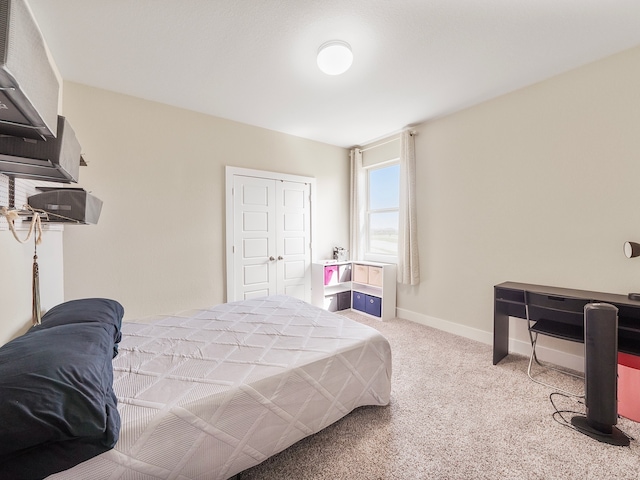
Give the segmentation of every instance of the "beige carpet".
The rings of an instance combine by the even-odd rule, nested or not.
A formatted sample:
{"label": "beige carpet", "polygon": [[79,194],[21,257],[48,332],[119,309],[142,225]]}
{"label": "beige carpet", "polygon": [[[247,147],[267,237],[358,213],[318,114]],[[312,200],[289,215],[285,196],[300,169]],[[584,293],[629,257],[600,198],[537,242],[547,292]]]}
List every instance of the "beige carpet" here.
{"label": "beige carpet", "polygon": [[[381,322],[348,312],[349,317],[376,328],[390,340],[393,354],[392,402],[387,407],[361,407],[321,432],[305,439],[259,465],[242,473],[241,480],[294,479],[626,479],[640,479],[640,446],[632,439],[630,447],[619,447],[602,444],[555,421],[549,397],[551,390],[530,381],[526,374],[527,358],[511,355],[496,366],[492,366],[492,351],[490,346],[401,319]],[[617,426],[631,436],[640,439],[640,424],[621,417]],[[584,406],[571,399],[557,397],[559,409],[584,411]],[[564,375],[552,379],[574,389],[580,386]]]}

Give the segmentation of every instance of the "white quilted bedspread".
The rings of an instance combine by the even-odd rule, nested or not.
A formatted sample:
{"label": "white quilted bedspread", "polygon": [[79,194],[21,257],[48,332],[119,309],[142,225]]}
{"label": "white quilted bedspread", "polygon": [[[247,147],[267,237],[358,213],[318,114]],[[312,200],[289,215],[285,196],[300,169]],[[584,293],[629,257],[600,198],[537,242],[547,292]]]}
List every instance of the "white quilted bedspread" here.
{"label": "white quilted bedspread", "polygon": [[390,396],[391,352],[387,340],[374,329],[286,296],[273,296],[147,319],[142,323],[124,322],[119,354],[114,360],[114,387],[122,420],[120,439],[114,449],[64,472],[54,475],[49,479],[208,479],[225,479],[259,463],[305,437],[317,432],[341,418],[358,406],[388,404]]}

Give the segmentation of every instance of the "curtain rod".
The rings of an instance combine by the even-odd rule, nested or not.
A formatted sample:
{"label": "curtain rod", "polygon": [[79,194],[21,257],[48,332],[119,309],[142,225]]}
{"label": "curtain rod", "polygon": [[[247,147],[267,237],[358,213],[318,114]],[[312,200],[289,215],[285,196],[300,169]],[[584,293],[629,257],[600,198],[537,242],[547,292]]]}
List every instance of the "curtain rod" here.
{"label": "curtain rod", "polygon": [[[360,149],[361,152],[365,152],[372,149],[382,146],[397,140],[400,140],[400,136],[396,137],[388,140],[377,144],[366,148],[364,149]],[[413,136],[417,135],[417,131],[412,130],[408,133],[412,136]]]}

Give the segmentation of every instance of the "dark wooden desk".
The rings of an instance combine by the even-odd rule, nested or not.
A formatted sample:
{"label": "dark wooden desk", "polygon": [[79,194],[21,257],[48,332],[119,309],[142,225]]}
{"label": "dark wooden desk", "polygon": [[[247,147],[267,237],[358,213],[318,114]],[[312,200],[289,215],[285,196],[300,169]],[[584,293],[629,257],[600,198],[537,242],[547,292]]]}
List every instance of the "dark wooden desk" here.
{"label": "dark wooden desk", "polygon": [[618,351],[640,356],[640,301],[631,300],[625,295],[586,291],[512,282],[506,282],[494,286],[494,329],[493,352],[493,364],[495,365],[508,355],[509,329],[509,317],[526,319],[525,291],[545,294],[558,299],[574,298],[612,304],[618,308]]}

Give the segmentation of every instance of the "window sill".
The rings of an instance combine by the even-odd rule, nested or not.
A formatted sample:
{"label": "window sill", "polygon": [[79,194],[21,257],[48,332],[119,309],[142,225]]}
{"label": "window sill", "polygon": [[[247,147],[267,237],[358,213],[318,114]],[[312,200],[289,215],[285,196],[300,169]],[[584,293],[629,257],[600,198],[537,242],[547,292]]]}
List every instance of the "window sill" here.
{"label": "window sill", "polygon": [[365,254],[361,260],[367,261],[392,264],[397,264],[398,262],[397,256],[378,254]]}

